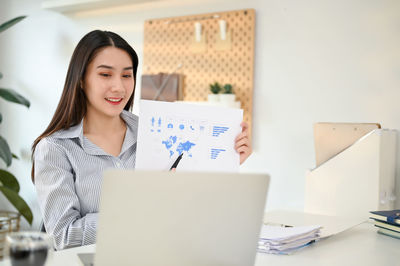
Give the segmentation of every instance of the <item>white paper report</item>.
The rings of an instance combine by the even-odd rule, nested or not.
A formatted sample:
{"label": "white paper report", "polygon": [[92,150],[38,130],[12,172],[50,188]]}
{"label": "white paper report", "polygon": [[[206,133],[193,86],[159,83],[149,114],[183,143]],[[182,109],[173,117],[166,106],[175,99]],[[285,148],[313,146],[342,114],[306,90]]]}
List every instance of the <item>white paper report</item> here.
{"label": "white paper report", "polygon": [[182,103],[176,103],[156,101],[140,100],[140,107],[136,161],[136,169],[155,170],[169,170],[172,165],[182,152],[183,156],[177,168],[177,171],[194,171],[239,172],[240,155],[234,150],[235,138],[241,131],[240,123],[243,121],[243,110],[224,107]]}

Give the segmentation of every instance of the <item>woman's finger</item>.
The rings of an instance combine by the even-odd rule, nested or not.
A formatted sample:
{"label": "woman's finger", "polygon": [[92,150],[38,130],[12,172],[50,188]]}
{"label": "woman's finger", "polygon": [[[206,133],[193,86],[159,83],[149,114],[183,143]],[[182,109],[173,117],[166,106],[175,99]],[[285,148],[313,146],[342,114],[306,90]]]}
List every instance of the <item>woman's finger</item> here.
{"label": "woman's finger", "polygon": [[248,124],[246,122],[242,121],[240,125],[242,127],[242,131],[236,138],[236,140],[242,138],[243,136],[247,136],[248,132]]}
{"label": "woman's finger", "polygon": [[247,122],[243,121],[240,125],[242,127],[242,131],[235,139],[235,150],[239,153],[240,157],[240,164],[241,164],[249,157],[252,152],[252,149],[250,140],[248,136],[248,132],[249,126]]}
{"label": "woman's finger", "polygon": [[240,140],[235,143],[235,149],[237,150],[239,147],[244,146],[249,146],[249,142],[248,138],[244,138]]}
{"label": "woman's finger", "polygon": [[242,121],[240,125],[242,128],[242,132],[247,131],[249,127],[248,123],[244,121]]}
{"label": "woman's finger", "polygon": [[247,146],[241,146],[236,149],[236,150],[239,154],[244,153],[248,151],[249,151],[249,147]]}
{"label": "woman's finger", "polygon": [[247,146],[242,146],[238,148],[238,151],[240,155],[240,164],[241,164],[250,156],[251,152],[251,148]]}
{"label": "woman's finger", "polygon": [[248,134],[246,130],[245,132],[243,132],[236,136],[238,137],[235,138],[235,142],[236,142],[246,137],[248,137]]}

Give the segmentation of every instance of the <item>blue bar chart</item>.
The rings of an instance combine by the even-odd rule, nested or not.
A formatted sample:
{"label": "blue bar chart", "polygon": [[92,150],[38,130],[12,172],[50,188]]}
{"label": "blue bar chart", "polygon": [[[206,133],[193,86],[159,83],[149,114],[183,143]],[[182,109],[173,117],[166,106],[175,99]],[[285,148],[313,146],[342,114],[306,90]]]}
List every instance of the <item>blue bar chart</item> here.
{"label": "blue bar chart", "polygon": [[211,148],[211,158],[212,160],[216,160],[218,157],[220,153],[225,151],[227,150],[223,149]]}
{"label": "blue bar chart", "polygon": [[212,136],[214,137],[218,137],[220,134],[224,133],[229,130],[229,127],[223,126],[213,126],[212,132]]}

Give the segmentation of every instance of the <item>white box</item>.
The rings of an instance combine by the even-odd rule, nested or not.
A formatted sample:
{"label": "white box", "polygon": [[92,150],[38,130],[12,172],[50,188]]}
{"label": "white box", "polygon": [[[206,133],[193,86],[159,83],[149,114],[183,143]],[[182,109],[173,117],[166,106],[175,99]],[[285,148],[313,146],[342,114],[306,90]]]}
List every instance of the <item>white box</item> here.
{"label": "white box", "polygon": [[306,173],[305,202],[305,212],[316,213],[318,214],[368,218],[369,211],[378,210],[393,209],[395,198],[394,194],[396,151],[396,130],[376,129],[365,135],[352,145],[334,157],[314,169],[310,170]]}

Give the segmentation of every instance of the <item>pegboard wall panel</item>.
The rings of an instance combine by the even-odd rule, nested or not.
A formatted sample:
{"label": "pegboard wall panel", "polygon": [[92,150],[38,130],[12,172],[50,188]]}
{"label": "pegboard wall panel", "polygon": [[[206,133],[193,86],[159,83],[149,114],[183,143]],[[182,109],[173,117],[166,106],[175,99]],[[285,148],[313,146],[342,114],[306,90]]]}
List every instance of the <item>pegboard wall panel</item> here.
{"label": "pegboard wall panel", "polygon": [[[255,9],[248,9],[226,12],[222,12],[170,18],[149,20],[145,21],[144,32],[144,65],[143,70],[144,74],[170,73],[175,71],[184,75],[183,93],[185,101],[206,101],[209,93],[209,84],[218,82],[222,85],[228,83],[232,84],[236,97],[241,103],[241,107],[244,111],[244,120],[248,122],[251,130],[252,114],[253,80],[254,56]],[[230,39],[230,48],[223,50],[217,49],[220,36],[219,20],[226,20],[227,35]],[[203,35],[205,43],[201,52],[194,52],[193,48],[195,36],[195,22],[201,22]]]}

